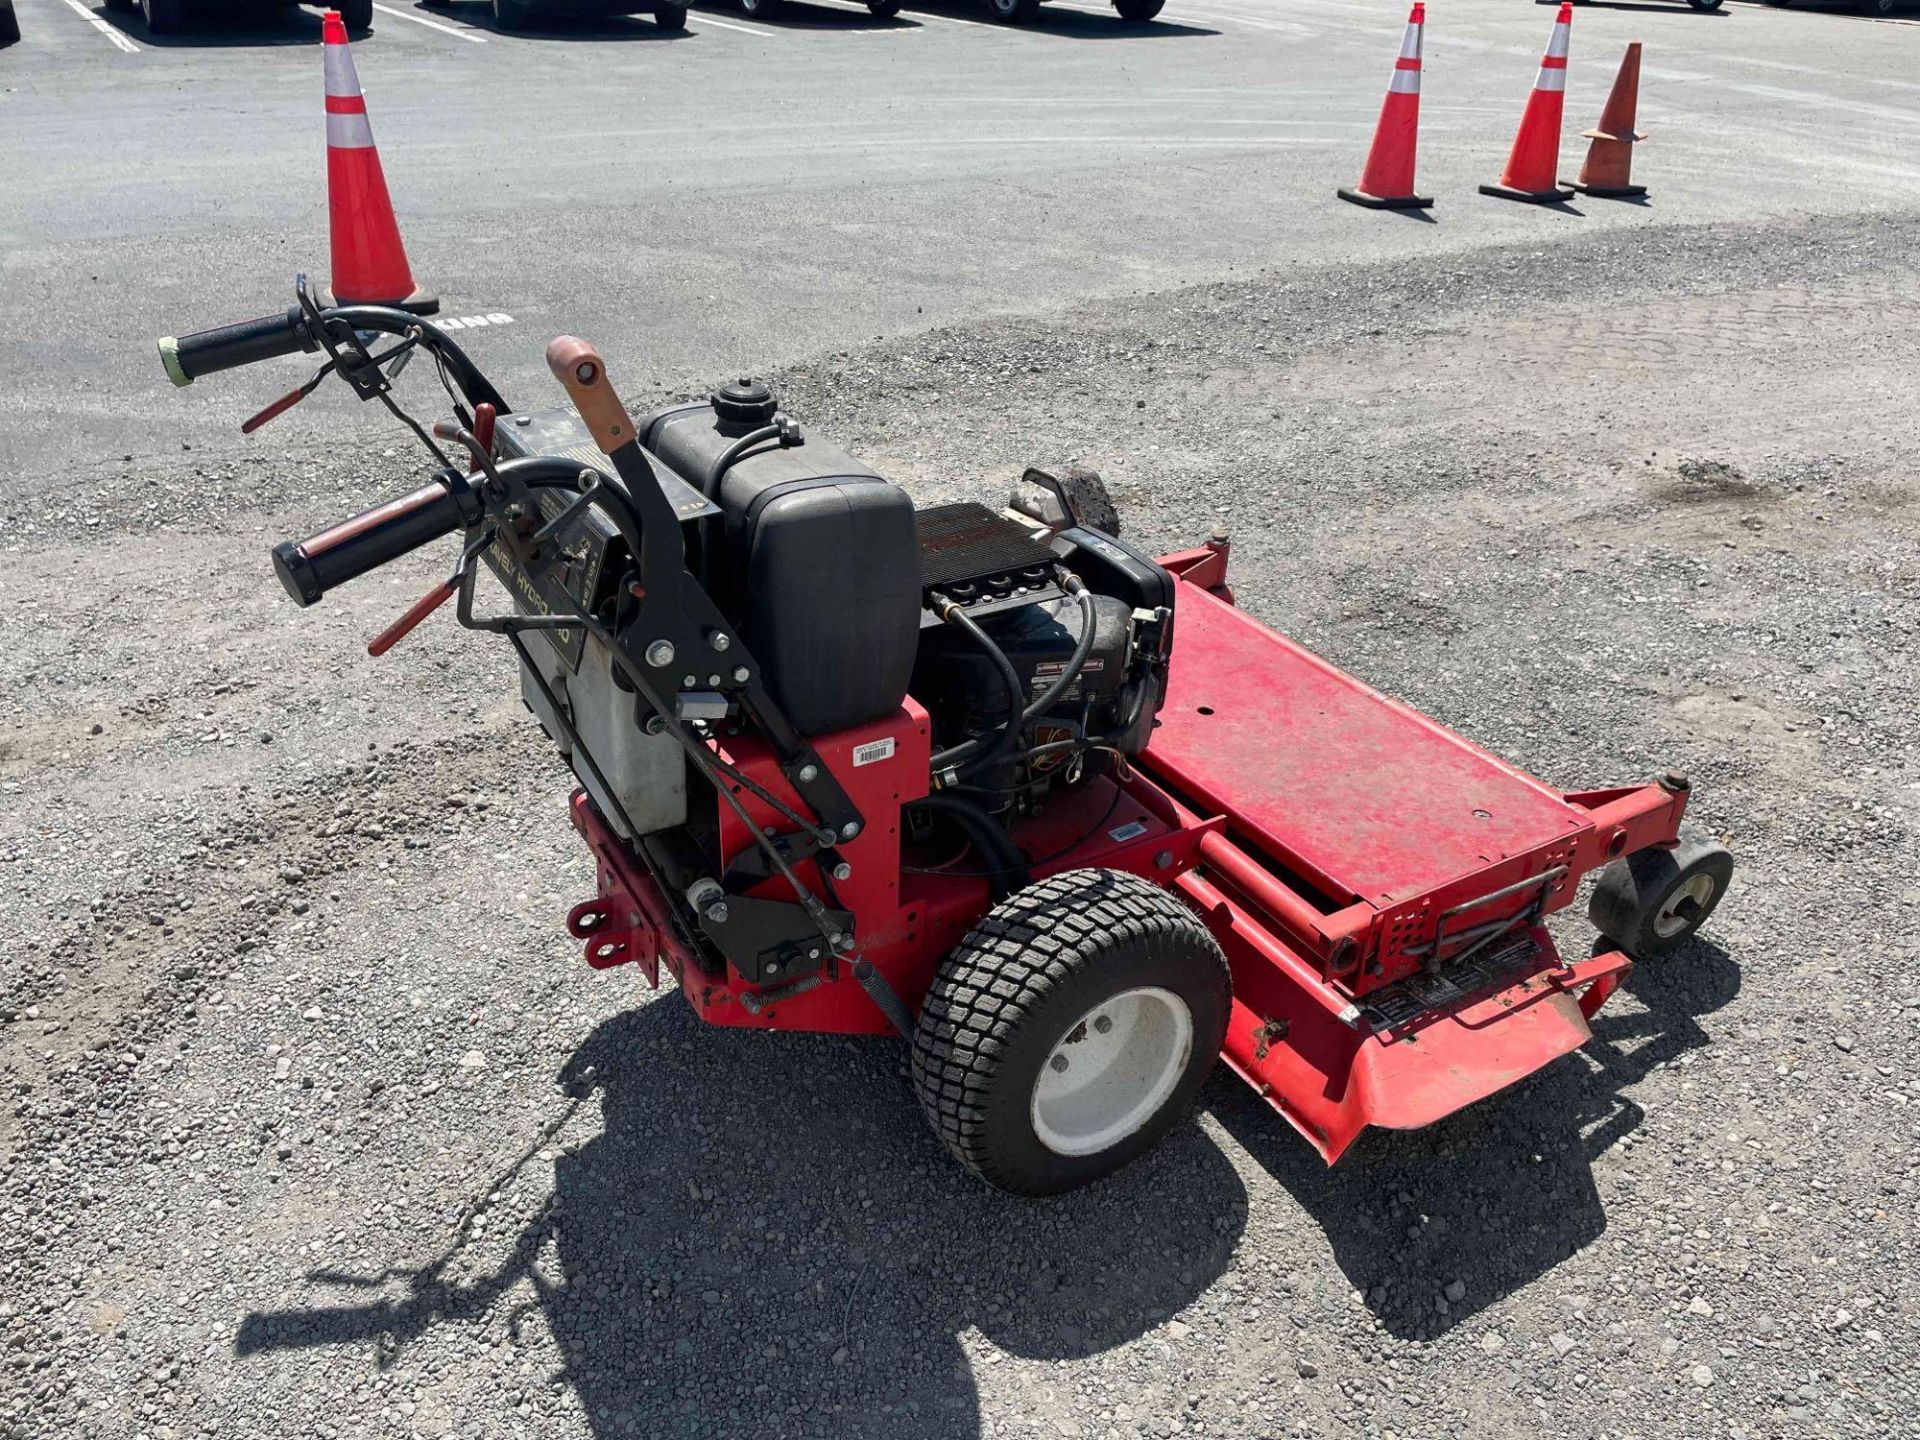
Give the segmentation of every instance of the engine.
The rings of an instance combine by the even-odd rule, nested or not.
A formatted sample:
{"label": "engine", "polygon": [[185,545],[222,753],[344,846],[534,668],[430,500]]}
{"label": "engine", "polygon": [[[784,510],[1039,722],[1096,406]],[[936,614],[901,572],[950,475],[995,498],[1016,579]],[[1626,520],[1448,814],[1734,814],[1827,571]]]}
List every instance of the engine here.
{"label": "engine", "polygon": [[[898,486],[782,415],[765,384],[743,379],[704,401],[669,407],[637,427],[684,528],[689,567],[745,642],[777,703],[799,735],[818,737],[888,717],[910,693],[932,717],[934,788],[960,789],[975,806],[1005,818],[1032,812],[1053,788],[1118,764],[1145,747],[1163,694],[1172,618],[1172,582],[1162,569],[1109,534],[1072,523],[1063,503],[1052,524],[968,502],[916,509]],[[631,820],[634,840],[688,823],[683,756],[590,634],[556,628],[528,641],[536,676],[523,675],[523,695],[604,812]],[[571,561],[551,596],[510,574],[502,574],[522,611],[618,613],[604,579],[622,570],[611,528],[583,523],[568,542]],[[503,449],[591,458],[590,442],[568,411],[503,419]],[[729,723],[719,674],[732,660],[719,653],[687,660],[678,701],[682,719]],[[701,681],[712,678],[713,711],[699,713]]]}

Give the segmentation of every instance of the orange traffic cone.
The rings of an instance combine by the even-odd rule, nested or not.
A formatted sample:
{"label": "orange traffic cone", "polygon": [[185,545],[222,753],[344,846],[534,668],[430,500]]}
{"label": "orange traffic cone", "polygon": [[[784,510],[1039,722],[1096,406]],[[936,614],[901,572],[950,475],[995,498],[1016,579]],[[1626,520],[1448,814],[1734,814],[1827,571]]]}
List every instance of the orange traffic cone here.
{"label": "orange traffic cone", "polygon": [[1598,128],[1582,133],[1593,142],[1573,189],[1602,198],[1635,198],[1647,195],[1646,187],[1633,184],[1630,179],[1633,144],[1647,137],[1635,130],[1642,43],[1637,41],[1629,43]]}
{"label": "orange traffic cone", "polygon": [[1380,209],[1422,209],[1431,207],[1433,200],[1413,193],[1415,169],[1425,7],[1421,0],[1415,0],[1405,29],[1402,46],[1379,117],[1373,141],[1358,187],[1337,189],[1337,196],[1364,207]]}
{"label": "orange traffic cone", "polygon": [[340,13],[329,9],[322,18],[331,250],[331,304],[395,305],[426,315],[438,310],[438,300],[415,285],[408,265]]}
{"label": "orange traffic cone", "polygon": [[1557,172],[1572,10],[1571,3],[1560,4],[1554,29],[1505,169],[1498,184],[1478,186],[1482,194],[1534,203],[1550,203],[1568,200],[1573,192],[1558,187]]}

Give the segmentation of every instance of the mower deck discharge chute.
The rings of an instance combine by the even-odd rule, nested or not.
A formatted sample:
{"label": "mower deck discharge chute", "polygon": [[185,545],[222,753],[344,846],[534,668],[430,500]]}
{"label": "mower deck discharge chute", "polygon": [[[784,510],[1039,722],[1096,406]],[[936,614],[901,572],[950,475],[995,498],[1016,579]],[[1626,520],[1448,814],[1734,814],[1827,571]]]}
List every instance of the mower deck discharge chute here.
{"label": "mower deck discharge chute", "polygon": [[[434,324],[394,308],[317,306],[302,283],[294,310],[164,344],[187,378],[274,355],[325,349],[322,374],[268,411],[287,409],[330,371],[383,403],[408,350],[429,349],[455,407],[426,440],[439,463],[428,486],[273,554],[284,585],[300,604],[432,539],[465,536],[456,570],[369,647],[380,654],[449,597],[463,626],[506,635],[519,654],[523,696],[579,778],[571,818],[593,857],[597,892],[566,917],[593,968],[637,964],[656,986],[663,965],[704,1021],[738,1028],[905,1035],[921,1104],[949,1151],[990,1183],[1025,1194],[1062,1191],[1104,1175],[1149,1148],[1179,1120],[1220,1055],[1331,1163],[1364,1128],[1422,1126],[1514,1082],[1589,1039],[1587,1021],[1632,964],[1678,944],[1708,918],[1732,875],[1725,849],[1681,836],[1686,779],[1592,793],[1557,792],[1260,625],[1233,606],[1226,539],[1155,560],[1131,547],[1092,472],[1027,472],[1007,512],[967,503],[917,510],[898,487],[784,415],[766,385],[748,380],[634,422],[590,346],[563,337],[547,353],[576,410],[516,412]],[[1565,963],[1541,923],[1598,870],[1589,913],[1618,948]],[[480,615],[474,585],[482,563],[500,580],[508,609]]]}

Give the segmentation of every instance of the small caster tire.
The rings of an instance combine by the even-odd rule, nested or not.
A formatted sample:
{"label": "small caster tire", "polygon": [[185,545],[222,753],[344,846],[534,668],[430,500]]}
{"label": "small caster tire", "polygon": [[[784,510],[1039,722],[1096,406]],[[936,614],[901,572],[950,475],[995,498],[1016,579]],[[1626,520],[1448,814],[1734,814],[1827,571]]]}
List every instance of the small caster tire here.
{"label": "small caster tire", "polygon": [[1718,843],[1683,832],[1675,849],[1647,849],[1611,863],[1600,875],[1589,900],[1589,917],[1599,931],[1636,959],[1653,959],[1674,950],[1697,931],[1715,911],[1731,881],[1735,862],[1730,851]]}
{"label": "small caster tire", "polygon": [[917,1097],[945,1147],[975,1175],[1004,1192],[1033,1196],[1062,1193],[1105,1177],[1152,1148],[1186,1113],[1219,1054],[1230,1011],[1231,983],[1224,955],[1201,919],[1167,892],[1130,873],[1087,869],[1055,875],[1008,896],[984,915],[942,965],[923,1004],[913,1039],[913,1074]]}

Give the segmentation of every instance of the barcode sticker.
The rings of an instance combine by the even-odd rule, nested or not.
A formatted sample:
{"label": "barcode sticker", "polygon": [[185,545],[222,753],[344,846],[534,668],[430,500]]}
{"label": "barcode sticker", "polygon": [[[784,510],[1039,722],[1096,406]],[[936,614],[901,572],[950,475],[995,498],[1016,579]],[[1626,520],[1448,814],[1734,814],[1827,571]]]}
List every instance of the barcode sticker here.
{"label": "barcode sticker", "polygon": [[1116,843],[1124,842],[1146,834],[1149,828],[1147,824],[1141,821],[1135,821],[1118,827],[1108,832],[1110,840]]}
{"label": "barcode sticker", "polygon": [[852,766],[857,768],[889,759],[894,755],[896,747],[895,738],[889,737],[884,739],[857,746],[852,750]]}

